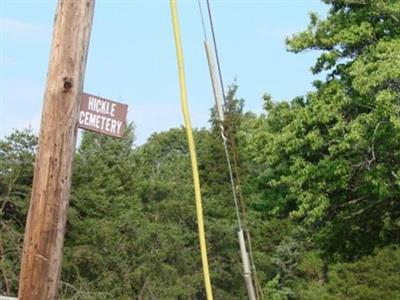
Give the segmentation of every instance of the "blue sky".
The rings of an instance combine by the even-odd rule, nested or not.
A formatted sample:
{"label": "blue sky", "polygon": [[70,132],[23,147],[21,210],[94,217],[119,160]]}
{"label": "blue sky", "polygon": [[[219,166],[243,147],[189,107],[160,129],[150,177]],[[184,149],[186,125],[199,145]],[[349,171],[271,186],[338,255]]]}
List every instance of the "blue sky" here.
{"label": "blue sky", "polygon": [[[183,123],[180,107],[178,79],[169,5],[167,0],[97,0],[85,79],[84,91],[129,104],[128,120],[136,124],[137,145],[143,143],[151,133],[179,126]],[[211,2],[225,84],[230,84],[236,79],[239,86],[238,95],[246,100],[246,109],[260,113],[262,109],[262,95],[266,92],[270,93],[276,101],[287,100],[312,90],[311,82],[315,79],[309,70],[318,54],[313,52],[297,55],[285,52],[284,38],[307,27],[309,11],[315,11],[324,17],[328,7],[318,0],[241,0],[219,1],[215,0]],[[1,0],[1,84],[0,88],[1,114],[0,139],[11,133],[14,128],[22,129],[30,126],[37,132],[38,130],[47,70],[56,1],[44,0]],[[190,107],[193,126],[207,127],[210,106],[214,105],[207,64],[203,46],[203,35],[199,14],[197,0],[178,1]]]}

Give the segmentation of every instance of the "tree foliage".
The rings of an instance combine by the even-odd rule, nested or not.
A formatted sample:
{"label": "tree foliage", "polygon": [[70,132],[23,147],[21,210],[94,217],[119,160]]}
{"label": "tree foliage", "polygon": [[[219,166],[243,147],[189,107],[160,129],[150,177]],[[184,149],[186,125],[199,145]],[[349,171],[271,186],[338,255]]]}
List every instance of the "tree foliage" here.
{"label": "tree foliage", "polygon": [[28,130],[17,130],[0,142],[0,238],[0,291],[9,294],[16,293],[17,289],[23,236],[27,206],[29,198],[33,176],[34,160],[37,141],[37,137]]}
{"label": "tree foliage", "polygon": [[321,20],[313,13],[309,28],[287,40],[289,50],[296,52],[312,49],[324,51],[313,68],[314,72],[328,71],[327,80],[315,82],[316,91],[287,103],[275,103],[265,95],[265,107],[268,115],[251,121],[252,135],[243,134],[249,152],[254,153],[253,160],[265,166],[265,172],[258,178],[264,185],[266,211],[281,217],[289,216],[308,226],[315,234],[315,240],[332,260],[338,255],[344,259],[353,259],[372,252],[375,247],[399,242],[398,227],[400,208],[397,200],[400,196],[399,179],[400,153],[399,124],[400,78],[399,43],[400,31],[396,17],[399,13],[397,1],[326,1],[333,4],[326,20]]}
{"label": "tree foliage", "polygon": [[[295,53],[318,49],[320,55],[311,70],[314,74],[324,74],[327,78],[314,82],[314,90],[289,102],[275,102],[267,93],[263,99],[265,112],[260,115],[244,111],[244,100],[236,97],[237,85],[232,85],[228,90],[225,108],[226,120],[224,124],[230,147],[236,147],[238,155],[229,157],[238,162],[238,169],[233,171],[241,183],[247,210],[246,228],[251,231],[254,259],[260,284],[266,299],[286,300],[297,299],[399,299],[400,291],[400,203],[400,2],[396,0],[324,0],[330,9],[326,18],[322,19],[312,12],[308,29],[287,39],[288,50]],[[183,127],[153,134],[142,146],[134,146],[134,128],[131,124],[122,140],[85,132],[75,154],[60,290],[62,299],[205,299],[189,155]],[[246,294],[237,239],[237,226],[228,171],[220,133],[220,124],[212,108],[209,129],[197,129],[194,133],[198,153],[210,266],[215,299],[244,299]],[[26,212],[30,195],[37,138],[30,131],[16,131],[0,142],[0,294],[16,294]]]}

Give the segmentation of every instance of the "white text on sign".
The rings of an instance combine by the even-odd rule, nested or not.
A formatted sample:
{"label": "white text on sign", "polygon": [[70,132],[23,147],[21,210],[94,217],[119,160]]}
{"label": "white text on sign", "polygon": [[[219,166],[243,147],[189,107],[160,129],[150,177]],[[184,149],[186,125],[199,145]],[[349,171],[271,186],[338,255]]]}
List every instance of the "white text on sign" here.
{"label": "white text on sign", "polygon": [[79,114],[78,124],[80,128],[82,128],[98,132],[104,134],[119,137],[121,137],[125,128],[125,121],[127,110],[127,105],[87,94],[83,94],[82,99],[81,110]]}
{"label": "white text on sign", "polygon": [[102,131],[105,131],[117,135],[121,134],[120,133],[122,122],[109,117],[98,115],[98,113],[109,115],[114,118],[115,108],[116,104],[108,102],[107,100],[103,100],[90,96],[89,99],[88,111],[81,111],[79,118],[79,123],[88,126],[94,127]]}

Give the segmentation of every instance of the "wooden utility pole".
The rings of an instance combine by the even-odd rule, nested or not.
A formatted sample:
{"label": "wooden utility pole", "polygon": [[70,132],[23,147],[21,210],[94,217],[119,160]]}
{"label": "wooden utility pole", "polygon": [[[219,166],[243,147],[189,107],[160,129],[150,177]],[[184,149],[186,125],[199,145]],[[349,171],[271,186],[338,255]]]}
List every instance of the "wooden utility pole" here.
{"label": "wooden utility pole", "polygon": [[94,11],[94,0],[59,0],[55,18],[53,37],[42,115],[38,149],[36,160],[31,200],[27,219],[19,287],[19,300],[57,300],[62,261],[62,252],[66,220],[66,215],[69,202],[71,175],[71,170],[76,140],[77,124],[89,42]]}

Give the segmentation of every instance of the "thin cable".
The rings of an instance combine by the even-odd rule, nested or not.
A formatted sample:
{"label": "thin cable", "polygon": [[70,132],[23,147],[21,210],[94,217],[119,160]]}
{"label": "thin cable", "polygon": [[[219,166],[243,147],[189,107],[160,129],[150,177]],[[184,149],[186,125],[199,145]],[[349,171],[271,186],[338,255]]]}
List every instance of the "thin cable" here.
{"label": "thin cable", "polygon": [[206,29],[205,24],[202,6],[200,0],[197,1],[198,3],[200,14],[202,26],[204,37],[205,40],[208,40],[207,33]]}
{"label": "thin cable", "polygon": [[[229,128],[233,128],[231,123],[232,121],[229,114],[227,120],[228,129],[227,133],[227,137],[232,147],[232,151],[234,167],[236,178],[238,185],[239,199],[245,225],[247,224],[246,212],[245,207],[243,202],[243,198],[241,190],[241,182],[239,172],[238,161],[238,157],[236,151],[236,144],[234,140],[233,133],[229,132]],[[209,0],[206,0],[209,20],[211,29],[212,36],[215,55],[217,64],[217,68],[222,94],[224,104],[225,108],[224,110],[226,113],[230,113],[225,93],[224,84],[220,62],[218,49],[216,39],[212,14]]]}
{"label": "thin cable", "polygon": [[[217,64],[217,68],[222,94],[224,104],[226,113],[229,113],[227,120],[227,138],[232,147],[232,151],[233,163],[238,190],[240,207],[241,208],[245,226],[247,225],[247,213],[245,207],[241,189],[241,182],[239,173],[238,160],[238,156],[236,150],[236,144],[234,139],[233,134],[229,129],[232,129],[232,123],[231,116],[226,97],[224,87],[224,83],[220,63],[218,49],[216,41],[216,38],[210,4],[209,0],[206,1],[212,36],[215,55]],[[236,194],[236,187],[235,192]]]}
{"label": "thin cable", "polygon": [[258,298],[259,299],[263,300],[264,298],[264,296],[262,292],[262,288],[260,283],[258,279],[257,272],[253,256],[253,252],[252,245],[251,237],[249,231],[246,230],[245,233],[246,233],[246,237],[248,241],[249,249],[249,253],[251,264],[252,270],[253,268],[252,272],[254,275],[254,279],[256,286],[256,290]]}
{"label": "thin cable", "polygon": [[227,140],[225,136],[224,137],[223,127],[221,130],[221,133],[223,141],[225,153],[228,166],[229,173],[230,177],[230,181],[233,194],[234,201],[236,214],[238,225],[239,230],[242,230],[242,224],[240,216],[238,203],[237,196],[235,190],[235,186],[233,174],[230,160],[229,153],[227,145]]}
{"label": "thin cable", "polygon": [[224,100],[225,107],[227,105],[226,101],[224,85],[222,74],[217,46],[214,28],[212,15],[210,5],[209,0],[206,0],[208,13],[210,24],[213,42],[217,65],[218,69],[219,79],[221,84],[221,88]]}
{"label": "thin cable", "polygon": [[215,75],[216,73],[213,54],[207,39],[204,42],[209,68],[211,80],[215,101],[216,110],[217,114],[217,118],[219,122],[220,132],[223,142],[226,160],[227,162],[230,179],[231,189],[232,191],[239,230],[242,230],[242,224],[240,215],[239,210],[239,206],[236,192],[234,176],[233,175],[232,164],[230,160],[230,157],[227,143],[227,139],[225,135],[223,123],[224,121],[224,113],[222,109],[222,103],[221,98],[224,98],[220,92],[219,82]]}
{"label": "thin cable", "polygon": [[225,153],[225,157],[227,161],[232,193],[234,201],[238,228],[239,226],[238,234],[240,250],[242,260],[243,272],[249,299],[252,300],[256,300],[255,291],[251,275],[251,268],[249,261],[248,253],[246,249],[246,245],[245,239],[243,234],[242,223],[240,216],[236,191],[234,179],[230,157],[228,149],[227,140],[224,133],[224,114],[222,110],[221,91],[219,82],[217,78],[215,66],[214,61],[213,51],[211,49],[207,40],[204,41],[204,42],[209,68],[211,80],[215,101],[216,108],[220,131],[223,142]]}
{"label": "thin cable", "polygon": [[[225,109],[226,112],[230,112],[226,98],[222,73],[220,63],[219,56],[214,27],[212,14],[211,12],[210,1],[206,0],[209,19],[214,48],[216,59],[219,77]],[[228,136],[230,143],[232,147],[232,151],[234,163],[235,172],[238,185],[238,189],[240,202],[245,225],[247,228],[247,215],[241,189],[241,182],[239,173],[238,160],[238,156],[236,150],[236,144],[233,136],[233,132],[228,131]],[[250,234],[247,229],[245,230],[249,247],[249,253],[255,281],[256,285],[257,294],[260,299],[263,299],[263,294],[262,294],[256,270],[255,263],[252,252],[252,248]],[[231,120],[231,116],[228,116],[228,128],[232,128]],[[224,146],[226,146],[226,143],[224,139]],[[230,163],[229,165],[231,170]],[[229,151],[228,154],[229,159]],[[233,194],[236,195],[236,193]]]}
{"label": "thin cable", "polygon": [[173,28],[178,66],[181,100],[182,109],[189,147],[192,170],[194,186],[197,218],[201,254],[203,269],[203,273],[206,292],[207,300],[213,300],[212,290],[208,264],[207,250],[206,243],[201,194],[200,183],[197,159],[192,129],[188,107],[186,83],[184,66],[184,62],[180,30],[176,0],[170,0],[170,5]]}

